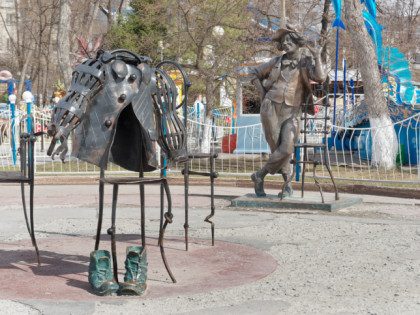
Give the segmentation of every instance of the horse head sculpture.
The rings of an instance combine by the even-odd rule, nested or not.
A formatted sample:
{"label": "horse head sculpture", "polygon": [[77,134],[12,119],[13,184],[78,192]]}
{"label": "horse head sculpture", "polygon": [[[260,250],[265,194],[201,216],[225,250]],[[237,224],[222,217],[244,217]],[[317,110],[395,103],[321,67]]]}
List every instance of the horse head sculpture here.
{"label": "horse head sculpture", "polygon": [[[105,170],[109,161],[133,171],[151,171],[157,169],[157,163],[154,143],[158,142],[169,161],[182,159],[186,154],[186,135],[184,126],[175,110],[186,103],[189,84],[185,71],[174,61],[164,61],[155,68],[149,67],[147,63],[151,58],[138,55],[128,50],[119,49],[109,52],[99,51],[96,58],[89,59],[76,67],[73,73],[71,86],[64,97],[56,105],[53,110],[51,121],[48,127],[48,134],[53,137],[48,153],[53,158],[58,153],[63,161],[67,151],[67,140],[74,129],[72,156],[91,163]],[[177,104],[177,88],[170,76],[159,67],[166,63],[175,65],[183,75],[185,96],[181,104]],[[58,140],[62,143],[53,153],[55,145]]]}

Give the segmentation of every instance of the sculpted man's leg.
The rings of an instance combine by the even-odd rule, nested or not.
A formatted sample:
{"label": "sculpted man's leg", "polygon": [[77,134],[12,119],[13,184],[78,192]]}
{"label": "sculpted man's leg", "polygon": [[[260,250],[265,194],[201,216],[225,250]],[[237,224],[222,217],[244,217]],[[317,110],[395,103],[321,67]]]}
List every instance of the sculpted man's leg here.
{"label": "sculpted man's leg", "polygon": [[[290,119],[285,127],[285,132],[289,132],[289,137],[282,138],[282,141],[285,141],[288,151],[289,155],[286,161],[282,166],[280,171],[282,175],[285,182],[287,182],[289,178],[290,174],[290,160],[294,151],[294,145],[298,142],[300,129],[300,121],[297,117]],[[285,188],[284,197],[293,196],[293,189],[290,182]],[[281,197],[281,191],[278,196]]]}
{"label": "sculpted man's leg", "polygon": [[[290,118],[283,124],[281,129],[280,136],[281,137],[279,146],[271,156],[264,167],[267,172],[274,174],[279,171],[282,173],[284,181],[287,181],[290,167],[290,159],[294,151],[294,146],[298,139],[299,135],[299,118]],[[290,184],[286,186],[285,196],[290,196],[294,193],[292,187]]]}
{"label": "sculpted man's leg", "polygon": [[257,196],[262,197],[266,196],[266,194],[264,190],[264,179],[268,172],[264,166],[263,168],[256,172],[251,175],[251,178],[254,183],[254,189]]}
{"label": "sculpted man's leg", "polygon": [[[277,149],[281,126],[278,122],[278,104],[272,104],[272,102],[266,99],[262,102],[260,114],[263,128],[266,140],[269,145],[272,153]],[[269,173],[268,169],[264,166],[263,168],[256,172],[251,175],[251,178],[254,183],[254,189],[257,196],[262,197],[266,196],[264,189],[264,180],[265,176]]]}
{"label": "sculpted man's leg", "polygon": [[262,126],[264,132],[265,138],[269,146],[272,154],[276,150],[279,144],[279,139],[282,121],[280,115],[281,105],[273,103],[269,100],[264,100],[261,106],[260,115]]}
{"label": "sculpted man's leg", "polygon": [[[283,197],[288,197],[293,195],[293,189],[291,183],[288,183],[288,185],[286,185]],[[289,179],[289,175],[287,174],[282,173],[282,175],[285,183]],[[281,197],[281,192],[282,194],[281,190],[278,195],[278,197]]]}

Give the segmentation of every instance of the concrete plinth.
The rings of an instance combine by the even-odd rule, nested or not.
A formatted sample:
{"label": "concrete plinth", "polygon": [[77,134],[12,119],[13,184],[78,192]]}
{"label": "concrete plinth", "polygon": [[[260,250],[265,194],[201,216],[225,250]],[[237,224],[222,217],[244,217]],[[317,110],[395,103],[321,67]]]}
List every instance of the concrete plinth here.
{"label": "concrete plinth", "polygon": [[254,194],[247,194],[247,195],[233,199],[230,204],[235,207],[258,208],[270,208],[283,209],[306,210],[319,210],[332,212],[351,206],[363,203],[363,198],[340,198],[340,201],[330,197],[325,197],[325,201],[323,204],[320,196],[316,197],[312,196],[303,198],[294,196],[285,198],[282,200],[276,195],[268,195],[265,197],[258,197]]}

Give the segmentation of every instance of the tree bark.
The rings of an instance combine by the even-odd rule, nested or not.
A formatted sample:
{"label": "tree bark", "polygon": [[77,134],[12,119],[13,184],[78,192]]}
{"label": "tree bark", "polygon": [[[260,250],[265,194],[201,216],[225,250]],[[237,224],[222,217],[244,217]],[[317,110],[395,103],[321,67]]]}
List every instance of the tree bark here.
{"label": "tree bark", "polygon": [[26,58],[24,64],[22,68],[19,82],[16,94],[16,104],[19,104],[22,95],[24,83],[28,67],[29,64],[32,58],[33,52],[33,50],[29,50],[28,55],[27,53]]}
{"label": "tree bark", "polygon": [[[321,21],[321,28],[320,37],[321,41],[326,41],[327,37],[329,21],[328,14],[329,16],[329,9],[331,2],[331,0],[325,0],[322,18]],[[327,60],[327,54],[328,42],[323,48],[321,54],[321,59],[324,64],[326,64]],[[331,65],[328,65],[328,69],[329,67]]]}
{"label": "tree bark", "polygon": [[47,50],[46,50],[44,55],[46,68],[45,71],[45,77],[43,83],[42,92],[44,96],[42,105],[44,106],[49,103],[49,97],[47,87],[49,77],[50,65],[50,55],[52,44],[52,33],[53,27],[50,27],[48,35],[48,39]]}
{"label": "tree bark", "polygon": [[361,75],[363,80],[366,105],[372,131],[372,165],[389,169],[395,166],[397,150],[397,140],[394,128],[392,123],[384,94],[382,89],[380,72],[379,72],[375,46],[367,31],[364,22],[360,0],[344,0],[344,2],[346,27],[350,34],[351,39],[359,61]]}
{"label": "tree bark", "polygon": [[215,88],[214,75],[207,75],[206,78],[206,107],[205,120],[203,128],[203,138],[201,143],[201,147],[200,149],[202,153],[210,153],[211,149],[211,136],[212,128],[211,128],[213,117],[213,113],[215,101]]}
{"label": "tree bark", "polygon": [[92,14],[88,23],[88,25],[86,33],[86,39],[90,40],[91,39],[93,27],[96,15],[99,10],[100,2],[102,1],[98,0],[95,0],[94,2],[94,6],[92,12]]}
{"label": "tree bark", "polygon": [[58,57],[58,61],[63,78],[66,89],[70,87],[72,71],[70,60],[70,39],[69,34],[71,29],[70,25],[71,11],[71,0],[60,0],[60,15],[58,31],[57,37]]}

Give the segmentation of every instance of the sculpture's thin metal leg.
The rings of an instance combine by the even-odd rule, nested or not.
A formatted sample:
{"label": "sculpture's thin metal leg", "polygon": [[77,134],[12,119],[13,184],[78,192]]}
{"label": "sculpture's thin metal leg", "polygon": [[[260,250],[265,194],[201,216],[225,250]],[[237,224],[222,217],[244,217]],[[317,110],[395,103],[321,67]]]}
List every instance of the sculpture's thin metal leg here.
{"label": "sculpture's thin metal leg", "polygon": [[[166,269],[173,283],[176,283],[176,280],[171,271],[169,266],[167,262],[166,255],[164,249],[164,236],[167,224],[172,222],[173,215],[172,212],[172,205],[170,193],[168,184],[167,183],[166,179],[163,179],[162,183],[163,183],[167,198],[168,205],[168,209],[167,213],[164,214],[165,219],[159,238],[159,243],[162,259]],[[161,212],[163,212],[163,208],[161,208]]]}
{"label": "sculpture's thin metal leg", "polygon": [[[162,232],[163,227],[164,209],[164,191],[163,182],[161,182],[160,185],[160,214],[159,231],[159,236],[160,236]],[[158,242],[158,246],[160,246],[160,237],[159,237]]]}
{"label": "sculpture's thin metal leg", "polygon": [[116,243],[116,224],[115,226],[116,218],[117,197],[118,195],[118,184],[114,184],[113,186],[113,190],[112,211],[112,223],[111,228],[109,228],[107,232],[111,237],[111,247],[113,264],[114,278],[117,283],[118,283],[118,268],[117,264]]}
{"label": "sculpture's thin metal leg", "polygon": [[22,201],[24,216],[28,232],[31,237],[32,234],[30,226],[28,219],[26,206],[25,189],[24,183],[21,183],[21,191]]}
{"label": "sculpture's thin metal leg", "polygon": [[102,167],[100,171],[99,192],[99,211],[98,216],[97,231],[95,243],[95,251],[99,249],[99,245],[101,236],[101,231],[103,218],[104,198],[104,185],[105,185],[103,181],[104,177],[104,170]]}
{"label": "sculpture's thin metal leg", "polygon": [[[307,149],[308,148],[304,147],[303,161],[302,166],[302,172],[301,179],[302,183],[301,188],[301,198],[304,198],[304,191],[305,177],[306,167],[305,161],[308,161],[307,150]],[[295,150],[300,150],[298,149],[297,149]]]}
{"label": "sculpture's thin metal leg", "polygon": [[34,228],[34,182],[33,175],[30,184],[30,221],[31,233],[31,237],[33,245],[35,248],[37,256],[38,264],[39,267],[40,265],[40,256],[39,251],[36,240]]}
{"label": "sculpture's thin metal leg", "polygon": [[[144,248],[146,244],[145,235],[145,195],[144,184],[142,183],[140,183],[140,198],[141,218],[141,237],[142,247]],[[141,169],[140,174],[140,178],[143,178],[143,172]]]}
{"label": "sculpture's thin metal leg", "polygon": [[[26,202],[25,191],[25,183],[21,183],[21,193],[24,216],[28,232],[32,240],[32,234],[27,214]],[[23,170],[23,174],[26,178],[27,175],[26,160],[26,143],[24,146],[23,141],[25,140],[21,140],[22,143],[20,147],[21,163],[21,170]]]}
{"label": "sculpture's thin metal leg", "polygon": [[210,170],[211,198],[211,211],[210,215],[207,216],[204,221],[210,223],[211,225],[212,247],[213,245],[214,247],[214,226],[215,226],[214,222],[210,221],[210,217],[211,219],[213,217],[215,213],[214,196],[214,158],[212,155],[210,158]]}
{"label": "sculpture's thin metal leg", "polygon": [[189,220],[189,202],[188,204],[189,198],[189,165],[188,161],[184,163],[184,188],[185,208],[185,224],[184,222],[185,237],[186,251],[188,251],[188,240]]}
{"label": "sculpture's thin metal leg", "polygon": [[[164,188],[163,181],[165,177],[164,173],[164,169],[161,169],[160,174],[161,181],[160,184],[160,213],[159,232],[159,237],[161,233],[163,228],[164,209]],[[158,239],[158,246],[160,246],[160,236]]]}
{"label": "sculpture's thin metal leg", "polygon": [[316,176],[316,166],[319,164],[318,161],[314,161],[313,168],[313,178],[319,190],[321,195],[322,203],[326,203],[325,202],[323,194],[322,188]]}
{"label": "sculpture's thin metal leg", "polygon": [[339,198],[338,189],[335,183],[333,175],[328,162],[326,162],[326,167],[328,171],[334,187],[335,191],[335,200],[339,200]]}

